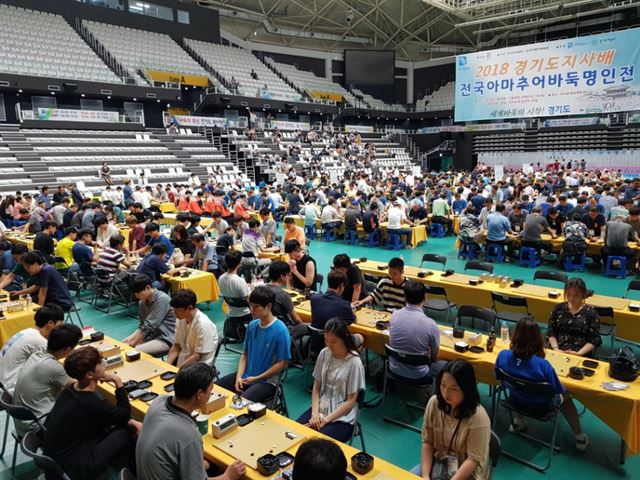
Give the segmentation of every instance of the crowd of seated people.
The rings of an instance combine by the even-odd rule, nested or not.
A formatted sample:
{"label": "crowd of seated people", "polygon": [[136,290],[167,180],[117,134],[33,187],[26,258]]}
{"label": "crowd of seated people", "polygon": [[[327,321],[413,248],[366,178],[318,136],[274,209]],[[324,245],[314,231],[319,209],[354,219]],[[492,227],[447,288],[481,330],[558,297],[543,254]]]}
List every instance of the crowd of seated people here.
{"label": "crowd of seated people", "polygon": [[[33,233],[33,250],[20,243],[0,242],[2,272],[0,287],[16,295],[30,294],[42,308],[35,314],[35,326],[12,337],[0,351],[0,380],[19,403],[41,415],[48,414],[44,448],[75,479],[94,478],[112,464],[125,463],[143,479],[219,475],[224,480],[241,478],[245,468],[239,461],[220,473],[206,461],[187,414],[208,398],[214,376],[212,362],[221,337],[242,341],[242,353],[233,372],[217,380],[217,384],[254,401],[270,403],[292,358],[292,343],[309,333],[283,289],[314,290],[319,267],[308,251],[306,233],[290,216],[299,215],[306,227],[320,223],[338,231],[363,225],[364,232],[376,231],[384,220],[409,242],[413,225],[441,223],[446,234],[456,229],[461,243],[485,241],[506,246],[508,257],[514,258],[519,244],[546,253],[553,248],[547,237],[563,237],[562,255],[584,255],[589,238],[604,239],[598,262],[612,255],[628,257],[630,270],[636,267],[635,250],[628,247],[640,230],[640,179],[624,180],[615,172],[555,169],[530,173],[510,172],[500,180],[482,166],[471,172],[428,173],[418,176],[402,173],[390,178],[358,169],[359,160],[350,163],[337,183],[315,168],[299,175],[291,168],[282,186],[259,185],[249,190],[214,184],[134,188],[126,182],[121,196],[108,196],[98,203],[62,186],[51,199],[45,187],[38,196],[20,195],[5,198],[0,205],[7,240],[15,240],[10,227]],[[336,253],[327,276],[327,290],[310,295],[311,326],[324,333],[310,345],[316,359],[311,397],[298,421],[341,442],[352,438],[358,395],[366,385],[360,354],[364,339],[347,331],[356,318],[353,307],[375,304],[391,314],[389,345],[409,353],[431,352],[431,365],[412,368],[390,361],[393,374],[412,380],[432,379],[437,386],[425,409],[421,456],[415,472],[432,472],[443,456],[456,456],[458,478],[488,478],[489,417],[480,403],[473,366],[463,361],[440,361],[439,333],[435,321],[424,314],[425,286],[404,277],[404,260],[395,257],[388,261],[388,275],[369,292],[362,273],[346,253]],[[173,399],[157,399],[142,424],[131,419],[131,409],[120,378],[106,370],[91,347],[75,349],[80,338],[79,328],[60,322],[75,303],[67,284],[70,277],[89,278],[104,268],[115,277],[127,271],[126,286],[138,302],[138,323],[123,342],[150,355],[163,356],[180,368]],[[576,449],[583,452],[589,444],[571,400],[545,359],[543,346],[580,356],[594,356],[601,343],[597,310],[586,304],[587,290],[583,280],[571,278],[564,289],[565,301],[555,307],[549,318],[545,340],[533,320],[525,318],[516,325],[510,349],[501,351],[496,363],[496,377],[507,374],[552,384],[575,438]],[[189,267],[216,275],[222,298],[231,300],[223,333],[197,307],[195,292],[184,289],[171,292],[165,278]],[[302,478],[340,478],[341,461],[333,445],[310,442],[308,447],[332,460],[320,465],[300,446],[295,469],[312,468]],[[179,210],[170,232],[157,208],[159,202],[172,202]],[[116,386],[116,405],[106,402],[95,392],[100,381]],[[274,249],[289,256],[287,262],[260,258]],[[514,394],[520,402],[535,407],[540,399]],[[510,427],[515,431],[526,430],[526,422],[517,416]],[[253,286],[255,275],[271,282],[268,286]],[[280,218],[284,228],[283,239],[277,237]],[[162,448],[170,462],[156,458]],[[32,426],[21,425],[17,434],[22,435]],[[441,439],[459,436],[451,445]],[[324,468],[333,472],[314,477]]]}

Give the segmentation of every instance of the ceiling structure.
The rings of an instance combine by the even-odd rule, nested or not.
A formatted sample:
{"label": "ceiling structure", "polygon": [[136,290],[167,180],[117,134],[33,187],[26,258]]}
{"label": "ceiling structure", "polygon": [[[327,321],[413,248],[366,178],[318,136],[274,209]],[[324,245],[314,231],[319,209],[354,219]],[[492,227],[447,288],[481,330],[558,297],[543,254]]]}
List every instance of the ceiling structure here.
{"label": "ceiling structure", "polygon": [[396,50],[396,60],[419,61],[473,51],[593,33],[636,25],[640,0],[180,0],[187,3],[214,8],[220,12],[220,28],[246,41],[340,53],[346,48],[387,49]]}

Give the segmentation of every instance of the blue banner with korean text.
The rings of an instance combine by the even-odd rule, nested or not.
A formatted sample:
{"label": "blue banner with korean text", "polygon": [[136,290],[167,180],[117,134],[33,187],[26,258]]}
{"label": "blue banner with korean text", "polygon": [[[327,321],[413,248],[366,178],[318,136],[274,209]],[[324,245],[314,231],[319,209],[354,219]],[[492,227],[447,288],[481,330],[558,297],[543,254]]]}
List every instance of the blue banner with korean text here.
{"label": "blue banner with korean text", "polygon": [[621,31],[460,55],[456,57],[456,76],[455,121],[597,114],[634,110],[640,109],[640,76],[635,75],[640,59],[640,28]]}

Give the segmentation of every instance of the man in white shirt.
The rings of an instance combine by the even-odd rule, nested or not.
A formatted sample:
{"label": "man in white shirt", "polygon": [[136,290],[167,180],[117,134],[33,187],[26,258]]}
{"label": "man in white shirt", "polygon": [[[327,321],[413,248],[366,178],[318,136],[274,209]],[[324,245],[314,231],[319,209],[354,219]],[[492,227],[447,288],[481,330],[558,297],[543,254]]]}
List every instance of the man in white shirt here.
{"label": "man in white shirt", "polygon": [[387,228],[387,233],[396,233],[400,235],[406,235],[407,239],[407,244],[411,243],[412,234],[410,228],[402,228],[402,225],[409,224],[407,225],[413,226],[413,224],[407,217],[401,201],[396,199],[387,211],[387,219],[388,223]]}
{"label": "man in white shirt", "polygon": [[47,346],[47,340],[52,329],[64,321],[64,312],[62,308],[55,304],[46,304],[37,311],[34,318],[35,324],[35,328],[29,328],[22,330],[11,337],[4,345],[0,351],[0,381],[9,392],[13,393],[19,370],[29,357],[35,352],[45,350]]}
{"label": "man in white shirt", "polygon": [[96,228],[96,242],[97,246],[102,248],[106,248],[110,246],[110,239],[120,234],[119,229],[115,226],[109,223],[106,217],[101,217],[94,221]]}
{"label": "man in white shirt", "polygon": [[101,197],[101,201],[104,202],[109,201],[113,202],[113,192],[110,186],[107,186],[105,190],[102,192]]}
{"label": "man in white shirt", "polygon": [[323,229],[327,230],[332,229],[338,229],[342,225],[343,221],[342,217],[336,208],[336,198],[330,197],[327,205],[323,208],[321,216],[321,222]]}
{"label": "man in white shirt", "polygon": [[214,359],[218,344],[218,338],[216,326],[205,314],[196,307],[197,298],[195,292],[189,289],[180,289],[173,294],[171,300],[171,306],[174,310],[177,320],[175,340],[168,354],[167,361],[181,368],[193,363],[200,362],[211,364]]}

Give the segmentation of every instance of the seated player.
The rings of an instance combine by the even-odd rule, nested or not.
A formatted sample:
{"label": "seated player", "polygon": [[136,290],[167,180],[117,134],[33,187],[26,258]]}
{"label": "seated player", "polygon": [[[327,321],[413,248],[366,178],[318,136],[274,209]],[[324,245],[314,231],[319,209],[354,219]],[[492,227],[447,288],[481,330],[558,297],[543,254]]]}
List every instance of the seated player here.
{"label": "seated player", "polygon": [[176,325],[176,319],[175,314],[170,304],[170,297],[165,293],[153,287],[150,278],[146,275],[137,273],[130,283],[130,289],[139,302],[139,325],[135,332],[123,340],[123,343],[136,348],[136,350],[156,356],[166,355],[174,342]]}
{"label": "seated player", "polygon": [[173,309],[177,320],[175,341],[168,353],[167,362],[182,368],[192,363],[201,362],[211,364],[214,358],[218,343],[218,338],[216,326],[196,305],[197,299],[194,291],[187,289],[179,289],[172,296],[170,305]]}
{"label": "seated player", "polygon": [[341,480],[345,479],[347,471],[347,460],[341,448],[335,443],[329,440],[318,438],[312,438],[301,444],[296,453],[293,470],[293,478],[301,478],[305,480]]}
{"label": "seated player", "polygon": [[239,393],[248,400],[263,403],[272,398],[275,392],[279,374],[287,367],[287,363],[291,359],[290,350],[290,335],[284,323],[273,315],[272,310],[275,300],[275,295],[270,289],[264,286],[255,288],[249,297],[251,312],[255,319],[249,323],[244,342],[244,346],[237,371],[219,380],[217,384],[229,390]]}
{"label": "seated player", "polygon": [[242,479],[246,469],[245,465],[239,460],[230,465],[222,475],[211,477],[209,471],[209,464],[204,458],[202,436],[195,427],[191,412],[204,408],[210,397],[213,389],[214,370],[211,366],[198,361],[189,365],[179,371],[174,381],[174,396],[164,396],[154,401],[147,413],[136,446],[137,480],[179,479],[236,480]]}
{"label": "seated player", "polygon": [[[65,388],[58,398],[46,422],[46,432],[42,453],[53,458],[73,480],[93,480],[100,477],[110,467],[121,468],[123,464],[132,470],[136,467],[134,455],[136,437],[141,428],[141,423],[131,418],[131,410],[127,392],[120,377],[114,373],[106,370],[106,364],[96,348],[89,346],[72,351],[64,361],[64,370],[75,382]],[[115,385],[115,405],[96,392],[98,382],[106,382]]]}
{"label": "seated player", "polygon": [[29,328],[22,330],[11,337],[4,345],[0,351],[0,383],[12,394],[19,370],[32,354],[46,349],[49,335],[52,329],[64,321],[64,311],[58,305],[52,304],[46,304],[37,311],[34,316],[35,328]]}
{"label": "seated player", "polygon": [[[13,404],[29,408],[38,418],[50,412],[58,396],[64,387],[72,381],[66,374],[60,360],[70,354],[77,345],[82,336],[80,328],[71,324],[62,324],[52,329],[47,340],[47,349],[32,354],[23,365],[17,376],[13,398]],[[15,419],[16,431],[21,439],[31,427],[31,422]]]}
{"label": "seated player", "polygon": [[351,438],[356,420],[357,407],[356,403],[359,392],[365,388],[365,382],[364,369],[346,322],[339,318],[332,318],[325,324],[324,335],[326,347],[320,352],[313,372],[314,382],[312,394],[312,407],[301,415],[297,421],[339,441],[346,442]]}

